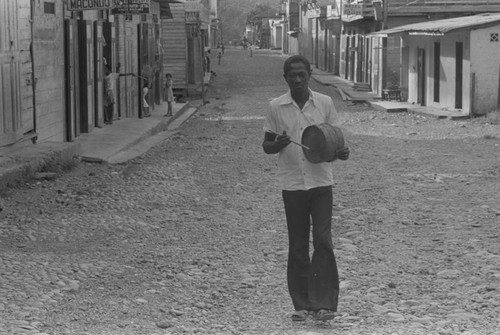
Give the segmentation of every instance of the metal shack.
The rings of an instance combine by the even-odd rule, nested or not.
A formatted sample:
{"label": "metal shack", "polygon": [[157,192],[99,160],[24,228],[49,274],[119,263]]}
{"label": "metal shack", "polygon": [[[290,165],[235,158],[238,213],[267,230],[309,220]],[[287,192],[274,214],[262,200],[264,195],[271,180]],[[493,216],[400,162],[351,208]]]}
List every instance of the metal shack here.
{"label": "metal shack", "polygon": [[[183,97],[187,96],[188,83],[187,80],[187,35],[186,26],[185,3],[176,1],[161,2],[162,9],[161,22],[162,31],[161,36],[161,42],[163,57],[162,62],[164,74],[170,73],[173,78],[173,86],[174,94],[178,97]],[[162,79],[164,83],[165,78]]]}
{"label": "metal shack", "polygon": [[[202,91],[202,85],[204,78],[205,56],[205,48],[210,46],[210,36],[209,32],[210,24],[210,3],[206,0],[169,0],[161,3],[163,15],[161,17],[162,34],[161,41],[163,53],[162,63],[164,75],[168,73],[172,74],[174,95],[178,98],[184,98],[192,94],[196,94]],[[169,14],[165,15],[167,5],[169,8]]]}

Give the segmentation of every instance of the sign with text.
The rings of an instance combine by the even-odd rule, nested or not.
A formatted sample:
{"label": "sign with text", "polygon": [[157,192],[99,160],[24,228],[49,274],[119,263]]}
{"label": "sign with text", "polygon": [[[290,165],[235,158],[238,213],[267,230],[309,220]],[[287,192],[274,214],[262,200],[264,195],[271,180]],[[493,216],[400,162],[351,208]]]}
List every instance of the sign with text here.
{"label": "sign with text", "polygon": [[122,14],[126,15],[135,14],[148,14],[150,6],[150,0],[115,0],[114,7],[112,10],[112,14]]}
{"label": "sign with text", "polygon": [[69,11],[99,10],[111,10],[113,14],[148,14],[150,6],[150,0],[67,0],[67,6]]}
{"label": "sign with text", "polygon": [[343,11],[344,15],[357,15],[362,16],[363,14],[363,4],[344,4]]}
{"label": "sign with text", "polygon": [[105,10],[112,9],[114,6],[115,0],[67,0],[68,10],[72,11],[91,10]]}

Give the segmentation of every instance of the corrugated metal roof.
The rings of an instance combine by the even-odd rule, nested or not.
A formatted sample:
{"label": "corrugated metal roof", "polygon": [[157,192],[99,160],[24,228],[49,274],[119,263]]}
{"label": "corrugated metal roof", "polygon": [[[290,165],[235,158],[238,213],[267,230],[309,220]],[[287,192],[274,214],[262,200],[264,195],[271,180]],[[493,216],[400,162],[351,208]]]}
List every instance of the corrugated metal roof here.
{"label": "corrugated metal roof", "polygon": [[385,36],[395,34],[424,35],[443,35],[452,31],[467,28],[474,28],[491,24],[496,22],[500,23],[500,13],[484,13],[484,14],[446,19],[441,20],[429,21],[406,25],[372,33],[371,35]]}

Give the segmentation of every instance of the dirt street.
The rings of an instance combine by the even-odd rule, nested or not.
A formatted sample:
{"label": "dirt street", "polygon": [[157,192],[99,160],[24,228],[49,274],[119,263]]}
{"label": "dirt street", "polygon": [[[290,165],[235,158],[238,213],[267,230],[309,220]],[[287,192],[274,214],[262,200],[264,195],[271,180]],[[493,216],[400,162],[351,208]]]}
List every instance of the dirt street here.
{"label": "dirt street", "polygon": [[311,82],[311,88],[334,97],[352,158],[345,162],[335,162],[333,237],[341,281],[339,316],[329,323],[291,322],[292,305],[286,287],[287,237],[283,206],[276,180],[276,156],[265,155],[261,149],[263,118],[269,100],[287,90],[282,75],[283,58],[276,52],[255,49],[252,56],[242,50],[227,49],[219,65],[212,61],[215,74],[206,97],[209,102],[174,135],[141,157],[122,165],[81,164],[51,181],[32,181],[22,188],[1,191],[5,209],[0,214],[0,334],[281,334],[480,335],[500,334],[500,117],[458,121],[444,120],[404,113],[390,114],[342,101],[334,89]]}

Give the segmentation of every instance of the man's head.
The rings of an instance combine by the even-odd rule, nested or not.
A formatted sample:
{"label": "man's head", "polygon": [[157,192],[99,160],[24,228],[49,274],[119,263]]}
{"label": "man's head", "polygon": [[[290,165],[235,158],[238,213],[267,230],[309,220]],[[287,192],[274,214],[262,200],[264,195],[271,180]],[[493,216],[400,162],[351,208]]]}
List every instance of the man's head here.
{"label": "man's head", "polygon": [[303,56],[299,55],[295,55],[290,57],[285,61],[283,69],[284,71],[284,77],[293,95],[294,94],[298,94],[308,92],[309,88],[308,85],[311,73],[312,73],[310,62]]}

